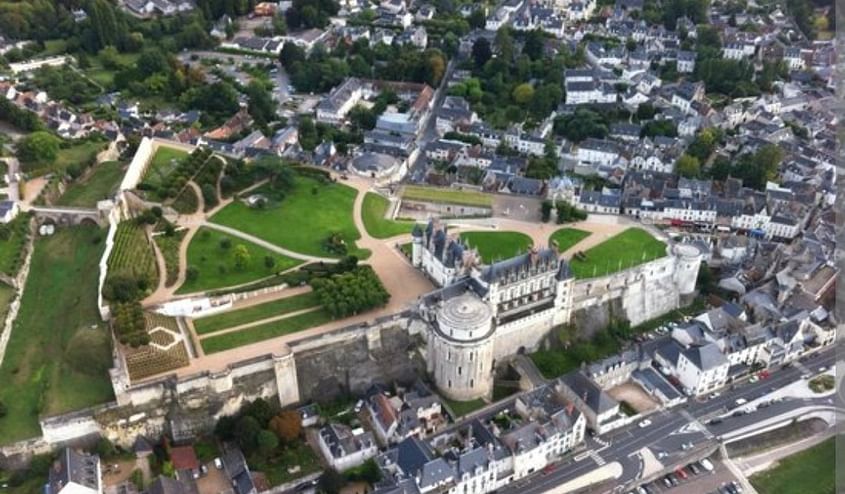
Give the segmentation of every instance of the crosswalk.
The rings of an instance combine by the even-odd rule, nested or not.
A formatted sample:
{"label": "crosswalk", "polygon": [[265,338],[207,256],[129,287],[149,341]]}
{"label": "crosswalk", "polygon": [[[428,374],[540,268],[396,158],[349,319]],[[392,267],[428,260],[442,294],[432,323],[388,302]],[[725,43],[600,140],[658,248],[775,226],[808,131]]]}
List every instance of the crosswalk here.
{"label": "crosswalk", "polygon": [[591,450],[589,453],[589,457],[600,467],[605,465],[606,461],[595,451]]}
{"label": "crosswalk", "polygon": [[713,435],[698,419],[693,416],[686,410],[680,410],[680,415],[690,422],[683,427],[678,431],[683,433],[700,432],[704,434],[708,439],[712,439]]}

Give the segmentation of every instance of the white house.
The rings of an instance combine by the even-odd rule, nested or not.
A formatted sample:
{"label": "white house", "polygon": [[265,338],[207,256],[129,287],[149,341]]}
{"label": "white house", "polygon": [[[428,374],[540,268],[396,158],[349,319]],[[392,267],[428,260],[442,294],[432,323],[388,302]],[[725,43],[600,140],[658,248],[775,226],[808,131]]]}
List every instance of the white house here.
{"label": "white house", "polygon": [[318,444],[321,452],[326,461],[337,471],[343,471],[360,465],[378,453],[378,447],[371,433],[359,429],[354,430],[344,424],[328,424],[318,431]]}
{"label": "white house", "polygon": [[720,388],[726,384],[730,362],[715,343],[708,343],[700,346],[692,346],[680,352],[676,366],[677,377],[681,383],[690,395],[699,395],[711,392],[716,389]]}
{"label": "white house", "polygon": [[98,456],[76,451],[70,448],[66,448],[61,453],[50,469],[48,482],[44,489],[45,494],[102,494],[101,471],[100,460]]}

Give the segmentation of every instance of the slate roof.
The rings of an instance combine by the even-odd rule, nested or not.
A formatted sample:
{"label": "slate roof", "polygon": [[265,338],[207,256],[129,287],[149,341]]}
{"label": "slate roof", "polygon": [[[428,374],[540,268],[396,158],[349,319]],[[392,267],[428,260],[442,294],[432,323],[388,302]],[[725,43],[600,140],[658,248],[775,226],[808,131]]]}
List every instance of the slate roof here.
{"label": "slate roof", "polygon": [[681,352],[693,365],[704,371],[711,370],[723,365],[728,365],[728,360],[715,343],[709,343],[704,345],[691,347]]}
{"label": "slate roof", "polygon": [[58,459],[54,462],[49,472],[49,480],[45,490],[49,494],[59,494],[68,484],[73,483],[97,491],[100,483],[99,458],[95,455],[89,455],[66,447],[60,454]]}
{"label": "slate roof", "polygon": [[605,392],[596,384],[579,370],[571,372],[560,378],[561,382],[569,388],[574,394],[582,399],[588,407],[597,414],[601,414],[618,406],[618,402]]}

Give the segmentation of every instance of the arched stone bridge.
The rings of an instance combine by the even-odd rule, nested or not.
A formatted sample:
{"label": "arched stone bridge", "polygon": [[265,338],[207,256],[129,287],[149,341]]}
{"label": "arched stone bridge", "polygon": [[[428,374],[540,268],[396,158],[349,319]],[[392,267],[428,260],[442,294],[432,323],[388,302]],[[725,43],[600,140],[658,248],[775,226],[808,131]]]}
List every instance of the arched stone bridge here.
{"label": "arched stone bridge", "polygon": [[32,206],[26,209],[34,214],[39,223],[51,223],[61,226],[68,226],[86,224],[104,226],[108,224],[108,211],[94,208],[61,207],[43,206]]}

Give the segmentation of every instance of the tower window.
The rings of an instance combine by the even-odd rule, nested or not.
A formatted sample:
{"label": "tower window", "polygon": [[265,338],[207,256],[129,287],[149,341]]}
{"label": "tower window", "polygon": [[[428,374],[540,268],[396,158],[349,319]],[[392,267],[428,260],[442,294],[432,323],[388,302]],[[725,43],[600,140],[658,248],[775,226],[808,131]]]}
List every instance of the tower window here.
{"label": "tower window", "polygon": [[460,365],[458,368],[458,374],[459,376],[462,375],[462,368]]}
{"label": "tower window", "polygon": [[470,387],[473,388],[474,386],[474,379],[471,379],[470,382]]}
{"label": "tower window", "polygon": [[452,383],[451,379],[449,380],[448,381],[448,387],[450,388],[452,387]]}

